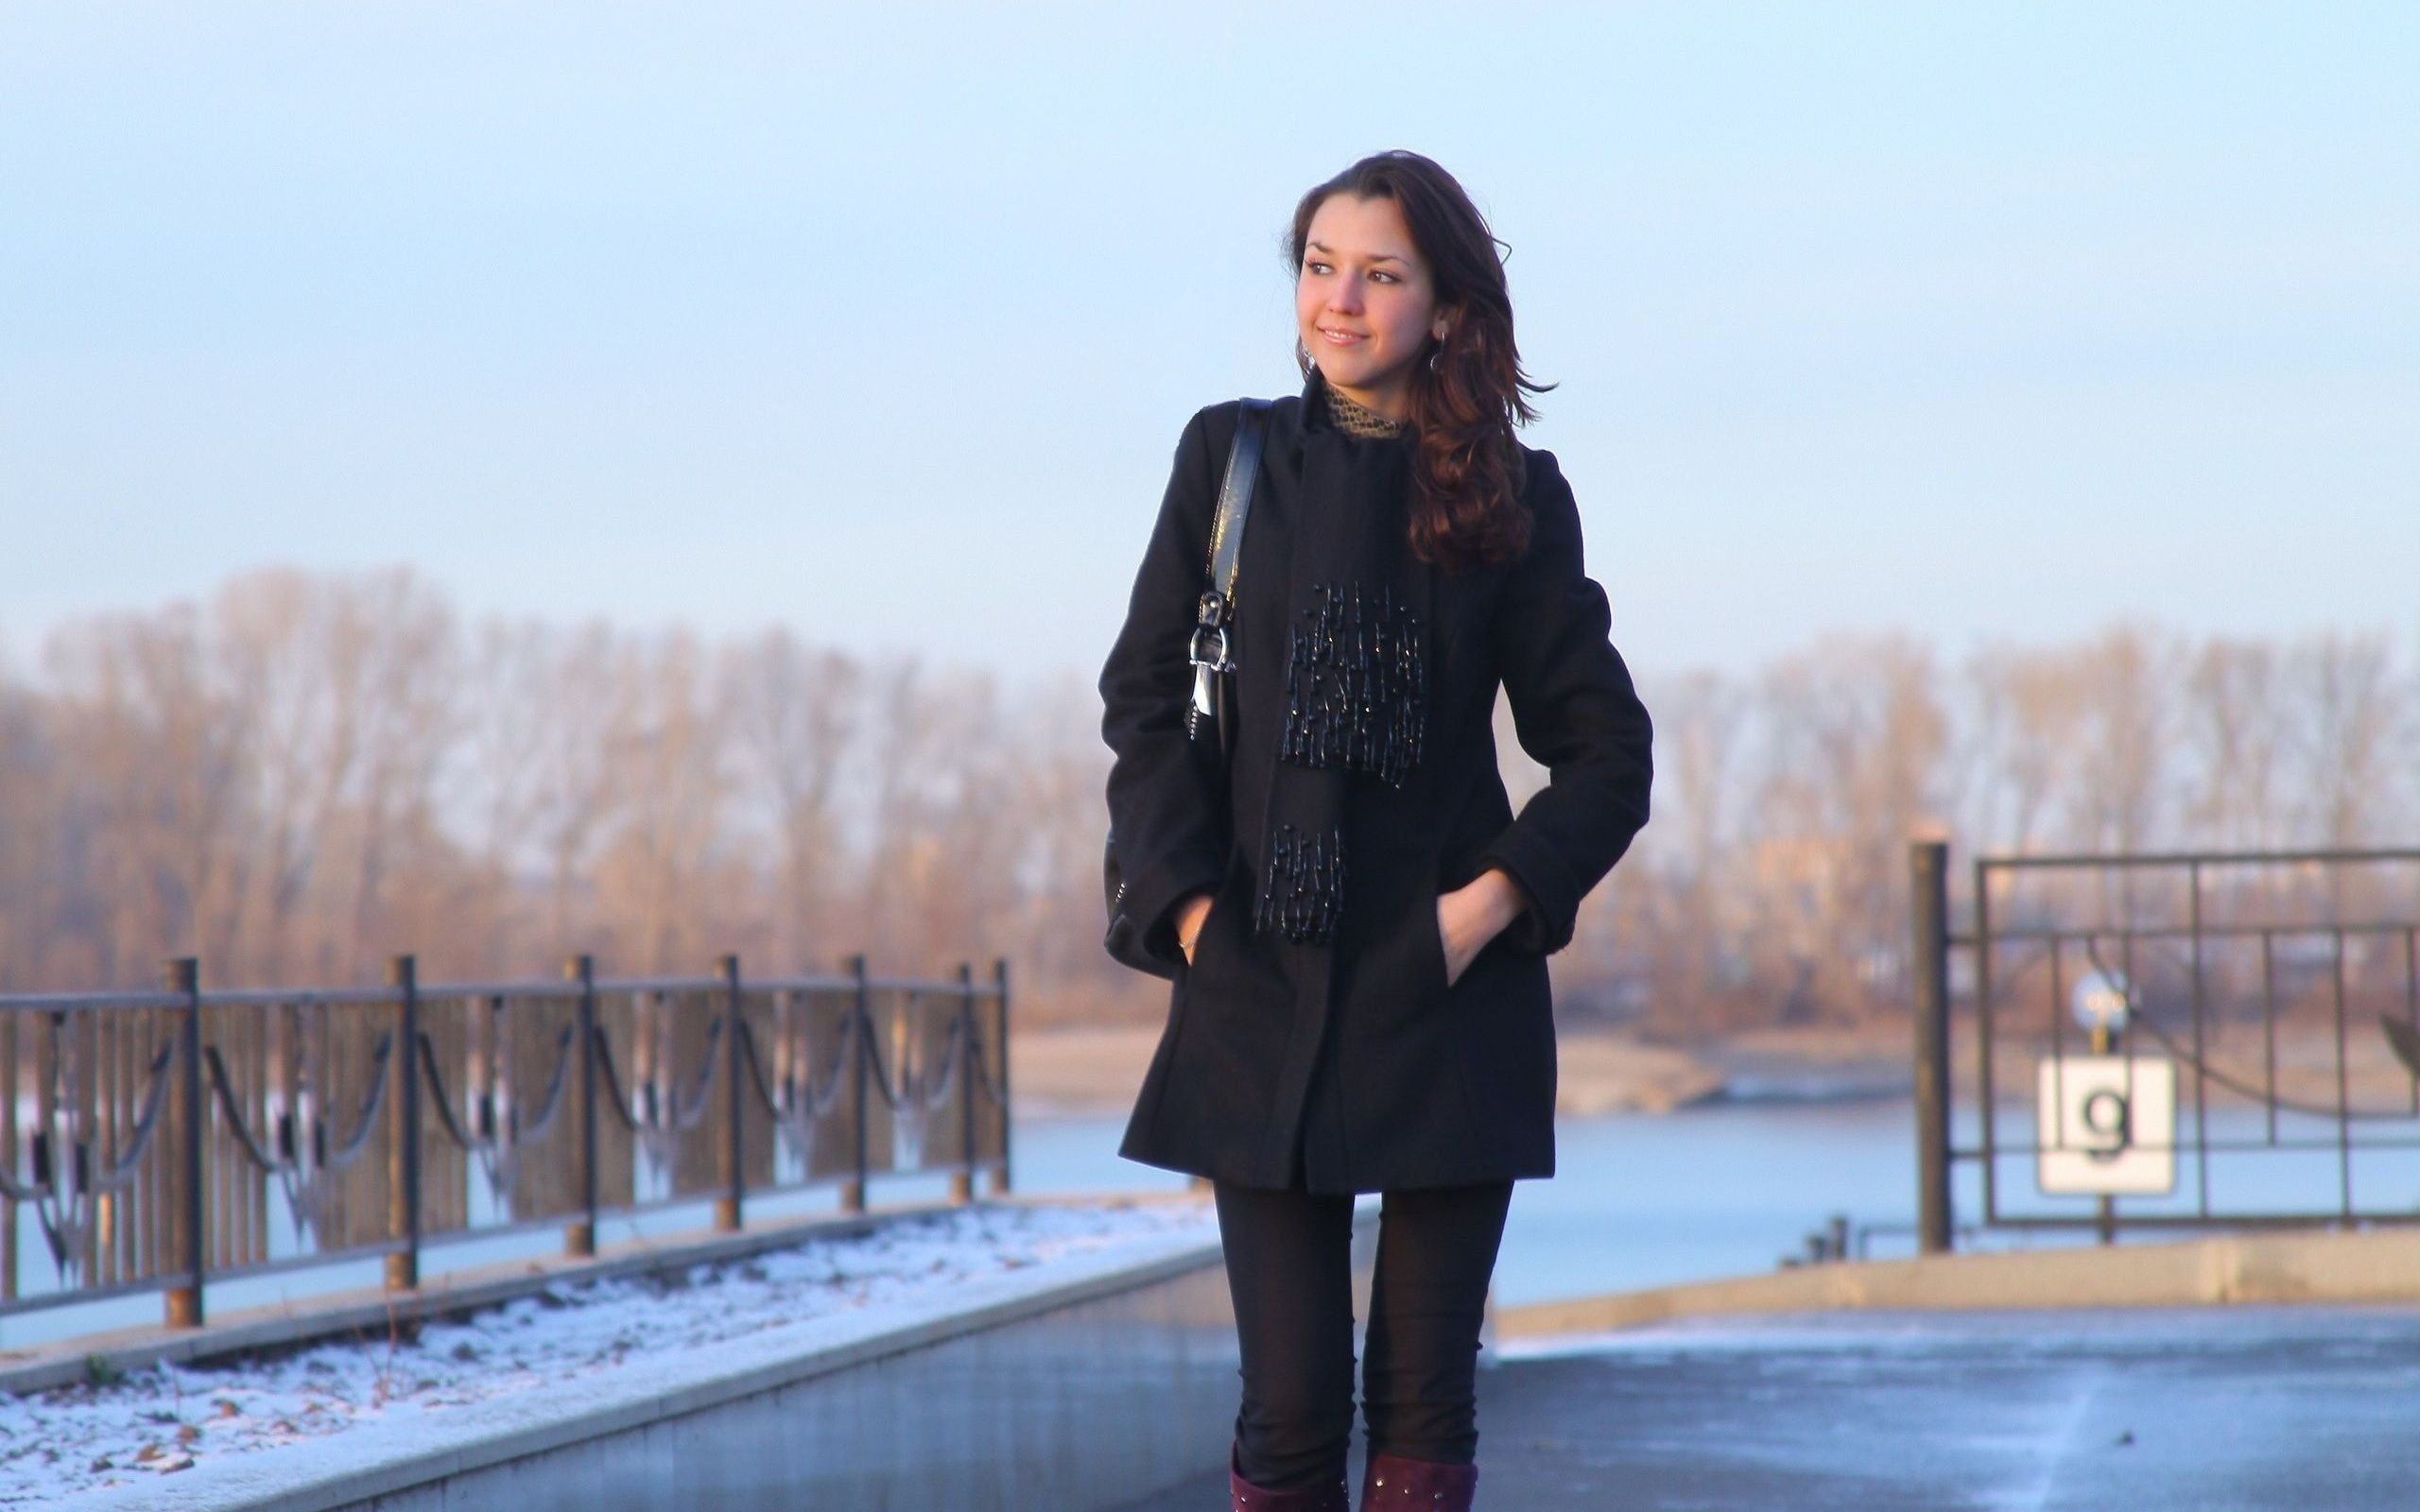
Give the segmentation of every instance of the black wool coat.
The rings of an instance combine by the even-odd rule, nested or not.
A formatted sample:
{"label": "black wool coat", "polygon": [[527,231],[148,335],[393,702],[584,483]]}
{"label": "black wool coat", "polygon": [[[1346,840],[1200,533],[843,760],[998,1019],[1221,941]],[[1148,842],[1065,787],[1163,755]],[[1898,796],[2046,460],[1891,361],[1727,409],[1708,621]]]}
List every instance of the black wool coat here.
{"label": "black wool coat", "polygon": [[[1523,447],[1533,539],[1521,558],[1456,573],[1429,565],[1426,747],[1404,784],[1356,783],[1346,810],[1351,879],[1331,949],[1283,951],[1275,930],[1254,931],[1264,800],[1285,710],[1288,629],[1283,592],[1296,524],[1322,507],[1406,509],[1409,439],[1360,438],[1334,427],[1315,372],[1301,395],[1275,400],[1236,574],[1233,771],[1223,774],[1185,732],[1193,609],[1206,583],[1207,538],[1239,401],[1206,406],[1186,424],[1123,625],[1100,675],[1104,738],[1115,755],[1106,793],[1131,917],[1142,924],[1144,950],[1171,968],[1169,1013],[1120,1147],[1126,1159],[1241,1184],[1338,1194],[1552,1176],[1556,1057],[1547,956],[1570,941],[1580,901],[1612,868],[1648,819],[1651,724],[1610,636],[1607,596],[1586,574],[1577,505],[1551,452]],[[1435,899],[1497,866],[1518,882],[1526,907],[1449,986]],[[1499,683],[1508,695],[1520,745],[1552,779],[1513,816],[1498,770],[1492,718]],[[1188,967],[1174,934],[1174,905],[1201,889],[1215,895]]]}

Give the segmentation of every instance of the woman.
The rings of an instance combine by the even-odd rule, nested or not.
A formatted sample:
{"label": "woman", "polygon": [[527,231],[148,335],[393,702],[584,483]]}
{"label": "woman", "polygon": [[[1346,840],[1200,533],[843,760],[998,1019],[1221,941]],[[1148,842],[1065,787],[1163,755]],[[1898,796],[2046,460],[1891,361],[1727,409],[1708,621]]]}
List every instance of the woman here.
{"label": "woman", "polygon": [[[1552,1176],[1555,1050],[1547,957],[1571,939],[1577,907],[1648,819],[1651,723],[1609,635],[1606,595],[1584,573],[1577,506],[1551,453],[1520,446],[1512,427],[1531,419],[1496,242],[1460,184],[1426,157],[1393,151],[1365,159],[1303,197],[1290,228],[1302,394],[1271,404],[1234,590],[1231,762],[1188,736],[1189,649],[1216,494],[1242,402],[1207,406],[1185,428],[1125,621],[1101,675],[1112,834],[1127,885],[1120,906],[1152,966],[1173,978],[1169,1016],[1120,1149],[1124,1157],[1212,1181],[1239,1333],[1243,1389],[1229,1469],[1236,1509],[1341,1510],[1355,1387],[1348,1236],[1355,1193],[1385,1194],[1362,1382],[1369,1444],[1362,1504],[1468,1508],[1477,1477],[1474,1372],[1482,1313],[1513,1179]],[[1491,715],[1500,681],[1522,746],[1552,777],[1514,818],[1498,773]]]}

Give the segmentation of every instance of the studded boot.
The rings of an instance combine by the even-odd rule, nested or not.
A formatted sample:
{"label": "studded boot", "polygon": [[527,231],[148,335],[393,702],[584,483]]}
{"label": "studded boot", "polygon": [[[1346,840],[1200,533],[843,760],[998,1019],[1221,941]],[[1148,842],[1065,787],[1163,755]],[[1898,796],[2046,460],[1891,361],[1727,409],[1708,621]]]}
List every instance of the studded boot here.
{"label": "studded boot", "polygon": [[1470,1512],[1478,1473],[1475,1464],[1450,1464],[1408,1458],[1386,1452],[1373,1452],[1366,1462],[1360,1507],[1368,1512]]}
{"label": "studded boot", "polygon": [[1239,1445],[1231,1445],[1230,1465],[1231,1512],[1351,1512],[1347,1487],[1340,1476],[1333,1486],[1296,1490],[1270,1490],[1246,1480],[1239,1471]]}

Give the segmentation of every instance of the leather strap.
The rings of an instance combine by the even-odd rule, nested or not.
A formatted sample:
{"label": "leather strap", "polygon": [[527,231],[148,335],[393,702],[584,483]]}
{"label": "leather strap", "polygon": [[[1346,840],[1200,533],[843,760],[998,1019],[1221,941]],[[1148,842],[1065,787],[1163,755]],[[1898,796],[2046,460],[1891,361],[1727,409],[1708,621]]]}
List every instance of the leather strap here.
{"label": "leather strap", "polygon": [[1230,744],[1229,719],[1223,714],[1227,697],[1223,676],[1235,670],[1229,655],[1229,627],[1233,613],[1232,592],[1238,563],[1242,533],[1259,468],[1269,400],[1244,399],[1241,404],[1212,524],[1209,551],[1209,584],[1201,595],[1188,657],[1196,677],[1186,716],[1188,735],[1199,740],[1205,723],[1214,726],[1223,760]]}
{"label": "leather strap", "polygon": [[1248,398],[1241,401],[1237,425],[1221,485],[1210,540],[1209,577],[1213,588],[1231,609],[1244,522],[1249,510],[1263,447],[1268,400]]}

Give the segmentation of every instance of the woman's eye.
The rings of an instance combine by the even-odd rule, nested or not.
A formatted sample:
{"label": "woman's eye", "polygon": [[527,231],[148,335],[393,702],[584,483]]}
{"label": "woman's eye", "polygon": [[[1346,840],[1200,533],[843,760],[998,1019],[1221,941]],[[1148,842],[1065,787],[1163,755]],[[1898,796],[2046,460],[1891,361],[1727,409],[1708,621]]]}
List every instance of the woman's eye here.
{"label": "woman's eye", "polygon": [[1306,271],[1321,274],[1324,274],[1330,270],[1328,265],[1315,260],[1305,264]]}
{"label": "woman's eye", "polygon": [[1398,282],[1395,276],[1383,270],[1375,270],[1371,274],[1372,280],[1389,283]]}

